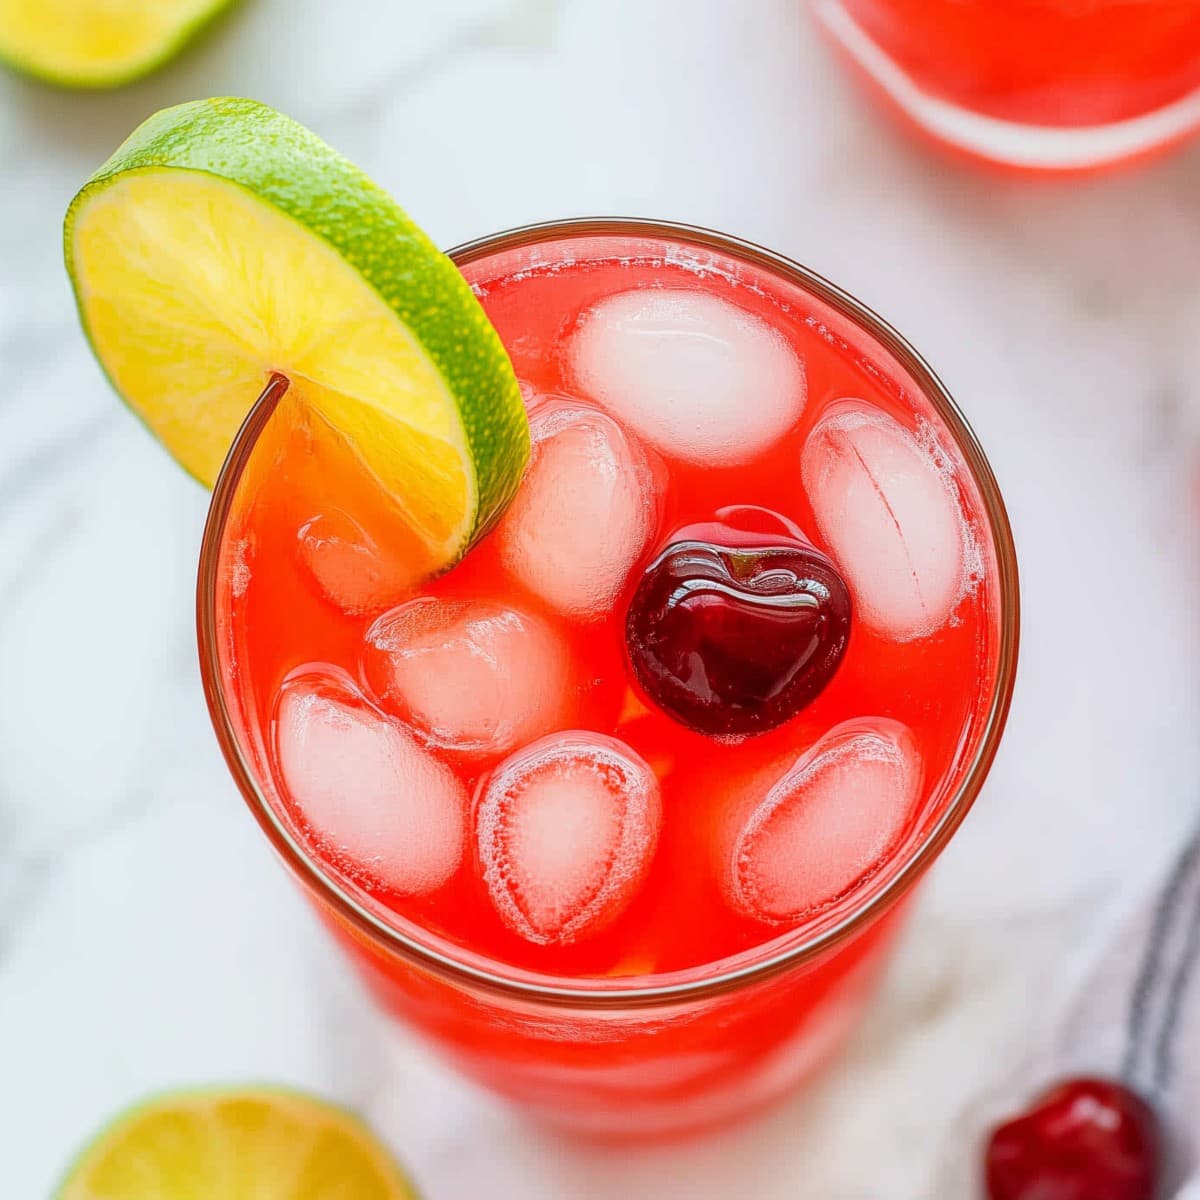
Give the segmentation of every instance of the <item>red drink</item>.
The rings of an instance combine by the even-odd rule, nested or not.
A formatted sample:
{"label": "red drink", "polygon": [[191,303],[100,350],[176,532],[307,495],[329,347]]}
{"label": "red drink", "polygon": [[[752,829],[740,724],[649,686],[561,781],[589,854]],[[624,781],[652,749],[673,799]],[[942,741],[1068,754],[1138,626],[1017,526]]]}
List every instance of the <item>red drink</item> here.
{"label": "red drink", "polygon": [[1005,720],[1016,656],[1015,564],[1003,510],[982,454],[937,380],[893,333],[849,299],[780,258],[695,230],[631,223],[564,224],[480,242],[455,256],[509,350],[526,392],[535,449],[519,495],[494,531],[455,568],[413,594],[402,586],[409,551],[391,499],[343,443],[289,392],[272,415],[262,405],[239,439],[214,499],[201,574],[201,633],[210,701],[229,761],[257,815],[383,1002],[432,1038],[461,1069],[548,1119],[590,1131],[659,1134],[727,1119],[788,1089],[835,1049],[863,1009],[895,924],[885,915],[963,816],[984,778]]}
{"label": "red drink", "polygon": [[815,12],[839,46],[890,104],[925,133],[956,150],[1019,169],[1085,171],[1127,161],[1173,144],[1200,127],[1200,5],[1192,0],[815,0]]}

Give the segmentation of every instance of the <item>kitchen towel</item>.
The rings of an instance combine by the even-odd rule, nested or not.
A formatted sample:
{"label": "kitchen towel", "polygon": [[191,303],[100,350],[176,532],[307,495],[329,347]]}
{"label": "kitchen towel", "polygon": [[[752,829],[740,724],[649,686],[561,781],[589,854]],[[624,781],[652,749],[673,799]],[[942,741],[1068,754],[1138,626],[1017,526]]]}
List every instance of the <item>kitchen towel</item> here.
{"label": "kitchen towel", "polygon": [[[1161,1200],[1200,1200],[1200,837],[1199,825],[1174,861],[1163,882],[1100,945],[1068,1002],[1049,1015],[1047,1030],[1031,1030],[1028,1056],[964,1113],[957,1133],[949,1141],[935,1197],[984,1200],[983,1155],[990,1128],[1025,1110],[1038,1095],[1061,1080],[1094,1074],[1124,1081],[1154,1106],[1165,1136]],[[985,1048],[980,1048],[981,1075],[992,1068]]]}

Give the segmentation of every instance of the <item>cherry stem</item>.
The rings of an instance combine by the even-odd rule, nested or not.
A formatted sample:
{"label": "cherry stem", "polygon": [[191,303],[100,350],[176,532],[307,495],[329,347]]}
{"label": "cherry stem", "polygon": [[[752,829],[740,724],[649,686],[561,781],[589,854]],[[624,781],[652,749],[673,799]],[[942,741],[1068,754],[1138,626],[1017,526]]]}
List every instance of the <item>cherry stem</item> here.
{"label": "cherry stem", "polygon": [[266,386],[255,403],[254,409],[266,406],[272,411],[286,393],[290,385],[290,380],[280,372],[273,372],[268,381]]}

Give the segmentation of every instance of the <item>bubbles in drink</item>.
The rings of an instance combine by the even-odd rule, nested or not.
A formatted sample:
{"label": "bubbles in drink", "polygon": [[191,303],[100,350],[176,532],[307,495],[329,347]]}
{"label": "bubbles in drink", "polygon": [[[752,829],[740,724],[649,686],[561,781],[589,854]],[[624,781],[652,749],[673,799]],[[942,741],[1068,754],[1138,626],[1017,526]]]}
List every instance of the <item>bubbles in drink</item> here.
{"label": "bubbles in drink", "polygon": [[447,881],[459,865],[464,850],[467,798],[461,782],[397,723],[372,707],[343,673],[331,668],[294,677],[285,684],[277,704],[274,733],[278,767],[284,789],[313,835],[340,865],[370,884],[409,896],[428,893]]}
{"label": "bubbles in drink", "polygon": [[858,618],[871,629],[901,642],[927,635],[945,624],[968,589],[974,572],[972,540],[952,476],[934,452],[887,415],[857,400],[837,402],[817,424],[802,450],[802,478],[821,532],[851,587]]}
{"label": "bubbles in drink", "polygon": [[437,746],[470,754],[502,754],[571,721],[570,654],[558,635],[541,619],[491,600],[442,599],[426,596],[403,603],[378,617],[366,634],[363,663],[367,682],[386,708],[405,719],[425,740]]}
{"label": "bubbles in drink", "polygon": [[783,436],[795,424],[806,402],[805,366],[780,334],[755,316],[724,299],[695,290],[653,288],[621,292],[604,299],[584,314],[569,346],[574,377],[583,394],[601,404],[618,419],[670,457],[699,464],[725,466],[751,461]]}
{"label": "bubbles in drink", "polygon": [[793,924],[819,913],[872,873],[896,845],[915,811],[922,777],[921,759],[907,728],[897,722],[878,718],[849,721],[833,729],[771,780],[730,815],[722,869],[731,905],[745,916],[770,924]]}
{"label": "bubbles in drink", "polygon": [[508,570],[559,612],[581,621],[605,616],[655,529],[656,505],[653,475],[644,453],[607,415],[591,409],[552,402],[531,420],[533,447],[531,463],[518,494],[506,514],[498,532],[502,558]]}
{"label": "bubbles in drink", "polygon": [[571,731],[548,736],[522,749],[503,763],[483,786],[476,813],[477,850],[488,892],[505,923],[525,939],[540,945],[564,944],[594,933],[613,920],[632,900],[649,866],[657,844],[661,815],[658,783],[650,767],[623,742],[599,734]]}

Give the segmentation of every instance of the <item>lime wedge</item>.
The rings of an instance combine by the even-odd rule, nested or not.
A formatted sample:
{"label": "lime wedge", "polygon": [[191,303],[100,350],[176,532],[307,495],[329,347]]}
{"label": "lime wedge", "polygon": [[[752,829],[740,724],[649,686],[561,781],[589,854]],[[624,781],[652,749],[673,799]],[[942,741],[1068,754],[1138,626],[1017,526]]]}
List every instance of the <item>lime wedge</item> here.
{"label": "lime wedge", "polygon": [[350,1114],[316,1099],[282,1090],[253,1089],[181,1094],[154,1099],[119,1116],[79,1155],[55,1200],[397,1200],[416,1200],[417,1192],[366,1126]]}
{"label": "lime wedge", "polygon": [[0,58],[25,73],[67,87],[114,87],[145,75],[175,56],[211,21],[230,6],[233,0],[0,0]]}
{"label": "lime wedge", "polygon": [[388,492],[437,569],[451,565],[498,515],[515,491],[529,452],[528,427],[517,381],[499,338],[461,274],[383,190],[303,127],[261,103],[217,98],[166,109],[147,120],[77,194],[65,219],[65,253],[83,324],[97,357],[118,392],[187,471],[210,487],[245,414],[274,372],[288,377],[290,391],[339,433]]}

